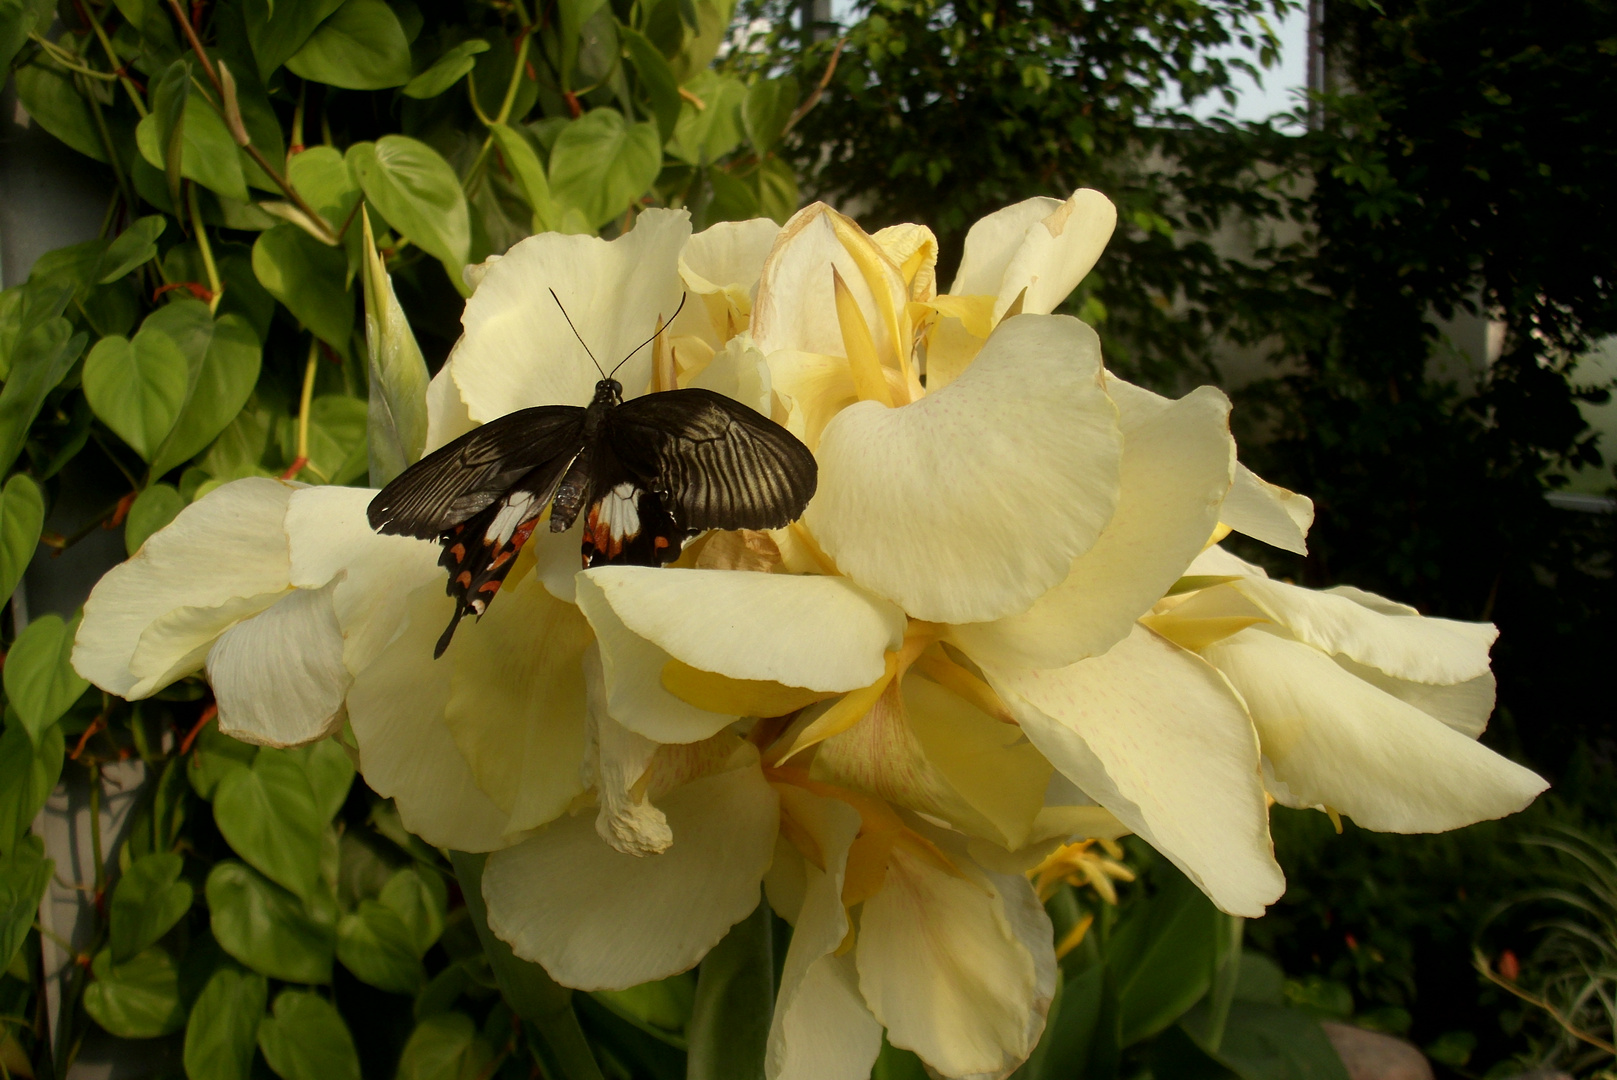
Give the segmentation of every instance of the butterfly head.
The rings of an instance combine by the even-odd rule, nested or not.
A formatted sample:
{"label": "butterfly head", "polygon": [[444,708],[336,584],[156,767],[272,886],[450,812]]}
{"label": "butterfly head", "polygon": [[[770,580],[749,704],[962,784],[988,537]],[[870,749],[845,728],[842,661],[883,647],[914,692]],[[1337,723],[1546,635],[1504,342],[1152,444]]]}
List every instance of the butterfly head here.
{"label": "butterfly head", "polygon": [[608,377],[599,381],[596,385],[594,399],[592,404],[603,404],[613,406],[622,404],[623,387],[616,379]]}

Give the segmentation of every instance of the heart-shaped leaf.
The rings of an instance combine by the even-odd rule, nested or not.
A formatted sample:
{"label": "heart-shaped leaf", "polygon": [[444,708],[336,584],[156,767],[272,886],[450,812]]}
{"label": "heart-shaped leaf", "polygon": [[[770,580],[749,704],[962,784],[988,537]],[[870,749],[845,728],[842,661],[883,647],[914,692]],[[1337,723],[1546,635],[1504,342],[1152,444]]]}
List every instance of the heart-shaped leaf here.
{"label": "heart-shaped leaf", "polygon": [[438,57],[430,67],[410,80],[401,91],[406,96],[418,99],[428,99],[445,92],[475,67],[475,56],[488,50],[490,44],[484,39],[470,39],[454,46]]}
{"label": "heart-shaped leaf", "polygon": [[60,725],[47,726],[36,745],[13,710],[8,708],[4,732],[0,736],[0,856],[9,856],[28,835],[31,824],[59,779],[63,764],[64,740]]}
{"label": "heart-shaped leaf", "polygon": [[173,959],[163,949],[153,947],[122,963],[114,963],[110,950],[103,950],[94,957],[91,968],[94,981],[85,989],[83,1003],[90,1016],[108,1032],[124,1038],[151,1038],[171,1033],[184,1026],[186,1016],[180,994],[178,971]]}
{"label": "heart-shaped leaf", "polygon": [[425,983],[425,974],[409,928],[392,908],[376,900],[362,900],[354,913],[344,916],[337,927],[337,959],[362,981],[392,993],[413,994]]}
{"label": "heart-shaped leaf", "polygon": [[691,165],[705,165],[713,163],[737,147],[743,138],[741,110],[747,96],[747,88],[736,77],[703,70],[685,84],[687,90],[701,100],[705,107],[699,110],[689,101],[685,102],[668,148],[670,154]]}
{"label": "heart-shaped leaf", "polygon": [[620,215],[651,186],[662,168],[662,141],[653,122],[629,123],[615,110],[604,106],[590,111],[561,131],[551,152],[549,177],[552,196],[560,203],[577,208],[592,225],[598,227]]}
{"label": "heart-shaped leaf", "polygon": [[478,1036],[476,1026],[469,1016],[458,1012],[441,1012],[422,1019],[404,1047],[396,1074],[397,1080],[460,1080],[465,1077],[480,1076],[487,1068],[494,1055],[487,1043]]}
{"label": "heart-shaped leaf", "polygon": [[159,483],[152,485],[140,493],[131,506],[125,521],[125,544],[127,553],[132,557],[148,537],[170,523],[186,505],[184,497],[171,485]]}
{"label": "heart-shaped leaf", "polygon": [[325,19],[341,6],[342,0],[245,0],[242,7],[248,32],[247,37],[256,60],[260,78],[267,81],[274,71],[299,50]]}
{"label": "heart-shaped leaf", "polygon": [[150,215],[138,219],[115,238],[102,255],[94,272],[99,283],[106,284],[121,278],[157,256],[156,242],[166,228],[166,218],[162,215]]}
{"label": "heart-shaped leaf", "polygon": [[[0,473],[9,472],[23,446],[48,394],[57,387],[72,368],[88,339],[85,333],[74,334],[71,324],[64,318],[54,316],[42,319],[21,333],[11,352],[8,376],[0,393]],[[71,296],[71,290],[65,288],[56,294],[64,304]]]}
{"label": "heart-shaped leaf", "polygon": [[354,323],[354,297],[346,289],[347,257],[342,250],[322,243],[294,224],[282,224],[264,232],[253,246],[253,264],[255,275],[268,292],[287,306],[294,316],[317,336],[345,354]]}
{"label": "heart-shaped leaf", "polygon": [[336,1008],[319,995],[307,991],[285,990],[276,997],[272,1015],[261,1021],[258,1032],[258,1044],[271,1068],[284,1080],[361,1080],[358,1055],[350,1032]]}
{"label": "heart-shaped leaf", "polygon": [[343,4],[325,20],[286,63],[288,69],[303,78],[347,89],[374,90],[399,86],[409,81],[411,68],[409,43],[397,15],[383,0],[346,0]]}
{"label": "heart-shaped leaf", "polygon": [[[179,130],[181,175],[228,199],[245,203],[248,193],[242,160],[235,142],[220,116],[192,84],[183,104],[183,118]],[[136,127],[136,143],[142,157],[155,168],[166,169],[172,164],[175,132],[169,131],[166,138],[163,114],[154,108]]]}
{"label": "heart-shaped leaf", "polygon": [[45,729],[56,722],[90,686],[71,666],[71,655],[79,618],[66,623],[57,615],[49,614],[32,621],[17,639],[6,659],[3,675],[4,690],[32,740],[37,746]]}
{"label": "heart-shaped leaf", "polygon": [[444,263],[452,281],[461,285],[461,273],[470,255],[470,216],[459,179],[445,160],[428,145],[403,135],[388,135],[373,143],[363,142],[352,145],[345,156],[350,169],[369,201],[392,228]]}
{"label": "heart-shaped leaf", "polygon": [[157,448],[172,429],[185,400],[188,378],[188,359],[168,336],[158,333],[137,333],[133,340],[111,335],[99,341],[86,358],[83,373],[84,393],[96,415],[144,460],[149,462]]}
{"label": "heart-shaped leaf", "polygon": [[749,141],[760,158],[767,154],[779,140],[790,117],[797,105],[799,90],[796,80],[789,75],[778,78],[760,80],[749,87],[742,108],[743,125]]}
{"label": "heart-shaped leaf", "polygon": [[330,982],[335,943],[335,902],[323,897],[315,904],[307,905],[244,864],[230,859],[217,864],[209,875],[205,889],[213,935],[227,954],[260,974],[285,981],[312,984]]}
{"label": "heart-shaped leaf", "polygon": [[447,901],[447,891],[440,877],[428,870],[412,865],[395,872],[383,887],[378,899],[399,916],[409,933],[416,955],[424,955],[443,932]]}
{"label": "heart-shaped leaf", "polygon": [[307,900],[321,886],[319,871],[325,822],[303,766],[294,753],[262,748],[250,768],[231,772],[222,779],[214,796],[213,811],[219,829],[236,853],[271,880]]}
{"label": "heart-shaped leaf", "polygon": [[11,477],[0,491],[0,603],[10,598],[36,550],[42,530],[44,515],[43,498],[39,488],[30,477],[20,473]]}
{"label": "heart-shaped leaf", "polygon": [[10,853],[0,861],[0,964],[8,968],[22,945],[39,913],[39,905],[54,868],[54,862],[44,856],[43,842],[37,837],[30,834],[22,837]]}
{"label": "heart-shaped leaf", "polygon": [[339,812],[347,798],[356,771],[350,756],[335,739],[323,739],[310,745],[286,752],[300,760],[314,796],[318,814],[322,822],[329,822]]}
{"label": "heart-shaped leaf", "polygon": [[181,878],[183,859],[178,853],[163,852],[146,855],[134,861],[119,880],[111,901],[109,942],[114,961],[122,963],[154,944],[186,914],[194,900],[191,883]]}
{"label": "heart-shaped leaf", "polygon": [[192,1006],[186,1028],[183,1061],[186,1075],[194,1080],[250,1080],[258,1027],[263,1018],[267,1001],[267,982],[263,976],[226,962],[213,972]]}
{"label": "heart-shaped leaf", "polygon": [[[260,342],[245,317],[228,314],[202,324],[188,342],[178,341],[190,361],[192,374],[188,398],[168,438],[152,460],[153,475],[160,475],[200,453],[231,423],[251,395],[258,378],[262,355]],[[148,317],[148,323],[180,304],[174,304]],[[195,304],[205,315],[207,306],[195,301],[183,301],[184,305]]]}
{"label": "heart-shaped leaf", "polygon": [[250,767],[259,752],[259,748],[219,732],[216,725],[209,723],[202,731],[187,762],[187,775],[193,789],[203,799],[211,801],[224,778],[233,772]]}

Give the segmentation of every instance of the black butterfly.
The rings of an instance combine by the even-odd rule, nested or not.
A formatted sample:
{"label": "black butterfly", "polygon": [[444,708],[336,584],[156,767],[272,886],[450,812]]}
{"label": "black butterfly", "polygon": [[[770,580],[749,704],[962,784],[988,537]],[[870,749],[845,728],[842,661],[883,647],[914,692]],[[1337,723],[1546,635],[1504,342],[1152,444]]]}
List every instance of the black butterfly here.
{"label": "black butterfly", "polygon": [[433,655],[442,656],[464,614],[482,615],[548,506],[551,532],[565,532],[587,506],[582,547],[583,566],[626,564],[655,566],[676,560],[686,540],[707,529],[782,528],[800,515],[817,487],[817,466],[809,449],[780,425],[728,397],[700,388],[669,390],[623,402],[621,384],[604,372],[589,406],[545,405],[510,413],[481,426],[421,459],[381,490],[368,506],[368,523],[380,533],[436,540],[444,549],[439,562],[449,571],[448,594],[457,600],[456,610]]}

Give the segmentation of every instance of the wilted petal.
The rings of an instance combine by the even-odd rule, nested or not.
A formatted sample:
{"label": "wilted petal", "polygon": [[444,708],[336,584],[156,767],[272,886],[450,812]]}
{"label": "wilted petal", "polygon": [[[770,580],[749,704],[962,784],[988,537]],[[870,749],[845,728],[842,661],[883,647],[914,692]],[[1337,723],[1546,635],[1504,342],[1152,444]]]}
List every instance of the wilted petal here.
{"label": "wilted petal", "polygon": [[[630,232],[610,242],[593,236],[541,233],[518,243],[487,271],[461,316],[464,332],[450,359],[451,371],[472,419],[483,422],[525,407],[548,404],[588,404],[600,374],[547,291],[553,289],[587,347],[608,369],[654,333],[659,318],[672,317],[682,292],[677,263],[691,231],[686,211],[651,209],[640,214]],[[651,361],[648,349],[628,359],[616,377],[632,396],[648,384]]]}
{"label": "wilted petal", "polygon": [[[260,611],[288,588],[290,568],[286,536],[282,524],[293,485],[266,478],[249,478],[225,484],[180,512],[171,524],[149,538],[135,556],[103,575],[86,602],[73,653],[74,668],[103,689],[126,698],[140,698],[201,667],[213,637],[253,611],[231,602],[261,596]],[[220,617],[197,635],[195,620],[183,640],[168,644],[155,634],[149,642],[145,677],[131,671],[130,665],[146,631],[156,621],[179,608],[220,609]]]}
{"label": "wilted petal", "polygon": [[1056,980],[1050,923],[1025,877],[989,873],[972,864],[963,851],[948,851],[963,875],[955,876],[899,847],[894,851],[882,890],[863,904],[856,948],[861,993],[895,1046],[912,1050],[937,1072],[947,1077],[1004,1076],[1030,1054],[1042,1031]]}
{"label": "wilted petal", "polygon": [[599,838],[589,814],[554,822],[528,841],[489,857],[482,883],[492,929],[519,957],[541,963],[558,982],[581,989],[620,989],[672,975],[693,967],[734,925],[753,911],[761,900],[760,884],[773,856],[778,817],[776,795],[757,767],[755,753],[727,771],[696,780],[660,801],[675,839],[662,855],[639,857],[618,852]]}
{"label": "wilted petal", "polygon": [[432,650],[454,608],[438,582],[415,589],[407,599],[405,621],[400,633],[355,679],[348,696],[349,720],[360,751],[360,767],[371,789],[395,801],[405,826],[432,845],[470,852],[491,851],[509,842],[505,835],[507,815],[479,788],[444,719],[451,692],[451,660],[432,660]]}
{"label": "wilted petal", "polygon": [[236,624],[217,639],[207,657],[207,676],[217,700],[219,730],[246,742],[279,747],[299,745],[330,735],[341,727],[343,699],[352,679],[343,662],[344,643],[333,594],[343,584],[340,577],[321,588],[295,590],[259,615]]}
{"label": "wilted petal", "polygon": [[986,621],[1026,610],[1038,596],[1067,576],[1073,559],[1091,548],[1117,505],[1122,441],[1114,406],[1100,385],[1100,347],[1094,331],[1073,318],[1023,315],[1000,326],[973,365],[955,382],[909,406],[891,409],[863,401],[840,412],[826,427],[819,444],[820,486],[806,513],[806,524],[843,572],[920,619],[952,623]]}
{"label": "wilted petal", "polygon": [[849,929],[841,892],[848,849],[860,828],[860,816],[848,804],[791,787],[780,786],[781,814],[791,817],[798,829],[810,836],[826,866],[819,868],[789,849],[776,858],[797,860],[803,876],[801,903],[793,906],[794,927],[778,990],[766,1058],[766,1076],[773,1080],[866,1080],[881,1046],[882,1030],[861,998],[852,956],[835,956]]}
{"label": "wilted petal", "polygon": [[871,238],[898,268],[901,276],[908,283],[910,300],[924,303],[935,299],[937,293],[936,270],[938,243],[932,231],[923,225],[911,224],[900,224],[878,230]]}
{"label": "wilted petal", "polygon": [[1028,611],[993,622],[949,627],[949,639],[982,664],[1018,667],[1061,667],[1102,653],[1130,634],[1136,620],[1163,596],[1196,557],[1216,525],[1235,462],[1235,447],[1228,430],[1229,401],[1216,388],[1204,387],[1159,410],[1131,409],[1125,396],[1117,395],[1124,435],[1122,478],[1117,510],[1093,547],[1074,561],[1065,580],[1036,600]]}
{"label": "wilted petal", "polygon": [[352,672],[362,669],[391,639],[403,618],[406,598],[414,588],[443,578],[437,544],[406,537],[380,535],[370,527],[365,511],[376,490],[320,485],[295,491],[287,506],[285,528],[289,543],[291,585],[300,588],[319,588],[340,577],[331,599],[344,637],[343,658]]}
{"label": "wilted petal", "polygon": [[1207,648],[1203,654],[1227,675],[1249,706],[1266,758],[1284,789],[1274,793],[1292,806],[1325,806],[1349,815],[1365,829],[1403,833],[1447,830],[1519,811],[1547,786],[1542,779],[1417,709],[1349,673],[1317,649],[1255,627]]}
{"label": "wilted petal", "polygon": [[[736,679],[765,680],[818,691],[841,692],[869,685],[884,673],[886,652],[902,645],[905,628],[903,612],[844,578],[622,566],[595,568],[583,573],[625,628],[687,665]],[[595,605],[584,601],[585,611],[594,622]]]}
{"label": "wilted petal", "polygon": [[524,832],[557,818],[583,789],[580,773],[585,744],[585,692],[582,660],[592,635],[579,610],[549,595],[541,582],[530,575],[504,590],[479,621],[462,625],[448,654],[436,662],[423,655],[422,663],[452,664],[451,691],[444,708],[444,720],[480,788],[507,814],[506,833]]}
{"label": "wilted petal", "polygon": [[1257,739],[1243,707],[1216,669],[1141,627],[1105,654],[1058,670],[988,669],[988,674],[1032,741],[1059,770],[1187,873],[1220,908],[1233,914],[1256,917],[1283,892],[1284,881],[1270,842]]}

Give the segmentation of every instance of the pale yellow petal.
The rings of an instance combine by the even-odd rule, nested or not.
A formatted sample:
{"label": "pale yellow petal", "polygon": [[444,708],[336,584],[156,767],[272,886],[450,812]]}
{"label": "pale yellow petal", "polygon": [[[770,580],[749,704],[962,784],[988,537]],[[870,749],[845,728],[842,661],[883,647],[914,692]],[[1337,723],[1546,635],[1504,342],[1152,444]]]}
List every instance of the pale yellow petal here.
{"label": "pale yellow petal", "polygon": [[1306,554],[1306,537],[1314,517],[1314,506],[1309,498],[1263,480],[1244,466],[1238,466],[1234,483],[1220,513],[1220,520],[1234,530],[1275,547],[1299,554]]}
{"label": "pale yellow petal", "polygon": [[1092,189],[1080,189],[1043,219],[1027,229],[1022,242],[1009,261],[997,289],[996,320],[1022,296],[1021,311],[1028,314],[1046,314],[1056,310],[1099,259],[1116,226],[1116,208],[1104,195]]}
{"label": "pale yellow petal", "polygon": [[1067,576],[1073,559],[1091,548],[1117,505],[1122,441],[1114,407],[1100,384],[1100,343],[1092,330],[1073,318],[1023,315],[1003,323],[965,374],[942,390],[904,408],[888,409],[866,401],[843,410],[826,426],[818,450],[819,489],[804,521],[843,573],[898,604],[915,618],[950,623],[992,620],[1027,609],[1038,596]]}
{"label": "pale yellow petal", "polygon": [[262,613],[236,624],[217,639],[207,656],[207,675],[217,700],[219,730],[249,743],[283,747],[305,744],[332,734],[342,726],[344,698],[352,679],[342,660],[344,643],[333,594],[343,583],[340,575],[322,588],[296,589]]}
{"label": "pale yellow petal", "polygon": [[896,267],[909,286],[909,299],[918,302],[929,302],[937,296],[936,266],[938,255],[938,242],[933,232],[924,225],[900,224],[879,230],[871,237]]}
{"label": "pale yellow petal", "polygon": [[752,296],[757,287],[763,265],[781,228],[766,217],[737,222],[721,222],[691,236],[682,253],[678,269],[692,299],[672,327],[672,333],[696,332],[717,348],[749,325]]}
{"label": "pale yellow petal", "polygon": [[1028,611],[993,622],[950,627],[948,638],[980,663],[1000,666],[1061,667],[1102,653],[1130,634],[1136,619],[1150,610],[1195,559],[1215,526],[1235,462],[1235,446],[1228,429],[1229,402],[1220,391],[1206,386],[1149,414],[1123,409],[1124,443],[1121,490],[1116,512],[1093,547],[1074,561],[1065,580],[1039,598]]}
{"label": "pale yellow petal", "polygon": [[128,693],[132,699],[146,696],[184,676],[202,670],[209,651],[219,636],[244,619],[250,618],[269,608],[290,594],[290,590],[233,598],[211,607],[191,606],[177,608],[153,620],[140,634],[127,670],[138,680]]}
{"label": "pale yellow petal", "polygon": [[741,334],[731,339],[687,385],[712,391],[738,401],[764,416],[770,416],[773,411],[770,369],[763,356],[747,335]]}
{"label": "pale yellow petal", "polygon": [[436,375],[430,380],[426,397],[428,412],[428,431],[423,453],[429,453],[473,429],[476,425],[471,419],[459,389],[453,378],[451,362],[446,362]]}
{"label": "pale yellow petal", "polygon": [[1181,868],[1225,911],[1255,918],[1283,892],[1284,880],[1272,853],[1256,735],[1241,703],[1216,669],[1140,627],[1106,654],[1060,669],[990,669],[990,680],[1017,715],[1030,740],[1079,787]]}
{"label": "pale yellow petal", "polygon": [[1375,669],[1339,656],[1334,658],[1343,668],[1383,691],[1415,707],[1470,738],[1479,738],[1494,710],[1497,686],[1492,672],[1458,683],[1447,685],[1426,684],[1395,678]]}
{"label": "pale yellow petal", "polygon": [[1025,200],[996,211],[975,222],[968,231],[964,244],[960,266],[948,291],[953,295],[985,295],[997,297],[1007,269],[1024,242],[1029,229],[1040,223],[1063,205],[1060,200],[1042,196]]}

